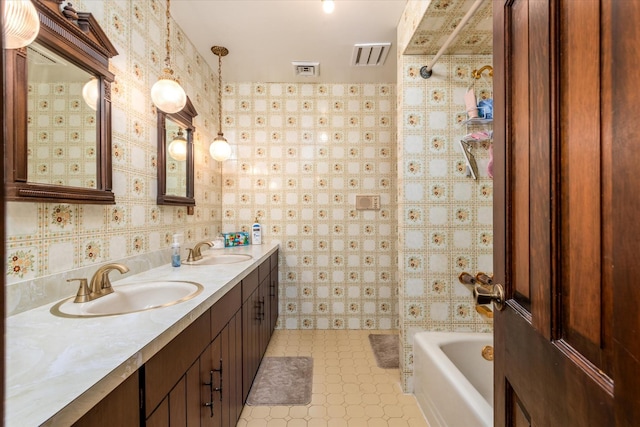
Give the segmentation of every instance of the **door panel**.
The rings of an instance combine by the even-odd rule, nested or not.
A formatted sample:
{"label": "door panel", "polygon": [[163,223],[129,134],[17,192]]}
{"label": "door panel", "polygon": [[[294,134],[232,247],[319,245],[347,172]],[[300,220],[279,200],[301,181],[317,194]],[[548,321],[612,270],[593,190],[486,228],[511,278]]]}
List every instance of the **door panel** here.
{"label": "door panel", "polygon": [[495,108],[494,135],[494,228],[494,278],[496,283],[504,283],[508,300],[506,310],[495,313],[495,425],[596,426],[614,425],[614,381],[616,369],[613,338],[617,330],[615,320],[619,313],[614,310],[614,224],[611,206],[618,194],[612,191],[616,173],[612,153],[612,98],[611,47],[614,40],[611,8],[627,8],[627,2],[602,2],[598,0],[512,0],[494,3],[494,88]]}

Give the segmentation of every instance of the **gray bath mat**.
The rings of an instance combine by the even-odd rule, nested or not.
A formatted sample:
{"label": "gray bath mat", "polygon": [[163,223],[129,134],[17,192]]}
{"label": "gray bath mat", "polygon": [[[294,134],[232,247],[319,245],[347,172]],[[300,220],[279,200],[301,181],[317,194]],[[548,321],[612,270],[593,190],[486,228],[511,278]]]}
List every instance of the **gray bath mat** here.
{"label": "gray bath mat", "polygon": [[273,406],[280,405],[284,406],[305,405],[311,403],[313,371],[313,359],[309,357],[265,357],[262,361],[247,400],[247,404],[254,406]]}
{"label": "gray bath mat", "polygon": [[399,368],[399,336],[395,334],[370,334],[369,339],[376,361],[378,367],[388,369]]}

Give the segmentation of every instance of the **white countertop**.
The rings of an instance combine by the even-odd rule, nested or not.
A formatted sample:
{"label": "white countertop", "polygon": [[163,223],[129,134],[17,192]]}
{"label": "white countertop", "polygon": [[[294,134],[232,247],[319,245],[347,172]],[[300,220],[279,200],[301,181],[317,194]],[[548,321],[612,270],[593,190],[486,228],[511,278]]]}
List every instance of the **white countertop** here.
{"label": "white countertop", "polygon": [[233,264],[172,267],[168,264],[117,281],[118,271],[109,274],[114,286],[144,280],[185,280],[197,282],[204,286],[204,291],[193,299],[168,307],[116,316],[89,318],[64,318],[55,316],[49,311],[53,303],[6,318],[6,361],[5,426],[70,425],[114,389],[210,307],[278,248],[278,244],[264,244],[213,250],[209,253],[234,253],[251,254],[253,259]]}

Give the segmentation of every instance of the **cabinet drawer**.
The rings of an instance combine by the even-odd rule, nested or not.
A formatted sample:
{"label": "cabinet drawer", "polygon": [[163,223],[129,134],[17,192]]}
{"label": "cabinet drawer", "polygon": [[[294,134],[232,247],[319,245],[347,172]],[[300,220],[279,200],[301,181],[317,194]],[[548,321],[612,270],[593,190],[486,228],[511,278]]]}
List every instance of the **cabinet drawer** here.
{"label": "cabinet drawer", "polygon": [[253,293],[259,285],[259,280],[258,267],[250,273],[242,280],[242,301],[245,302]]}
{"label": "cabinet drawer", "polygon": [[258,268],[259,276],[259,282],[262,283],[269,276],[271,268],[270,265],[270,258],[267,258],[266,260],[262,262]]}
{"label": "cabinet drawer", "polygon": [[211,312],[211,335],[215,338],[238,310],[240,309],[242,301],[241,298],[241,292],[242,288],[240,284],[238,284],[213,305]]}
{"label": "cabinet drawer", "polygon": [[148,416],[169,392],[204,350],[211,341],[211,314],[208,310],[148,361],[145,365],[145,398],[146,416]]}
{"label": "cabinet drawer", "polygon": [[278,251],[276,250],[270,257],[270,266],[271,270],[273,270],[278,267]]}

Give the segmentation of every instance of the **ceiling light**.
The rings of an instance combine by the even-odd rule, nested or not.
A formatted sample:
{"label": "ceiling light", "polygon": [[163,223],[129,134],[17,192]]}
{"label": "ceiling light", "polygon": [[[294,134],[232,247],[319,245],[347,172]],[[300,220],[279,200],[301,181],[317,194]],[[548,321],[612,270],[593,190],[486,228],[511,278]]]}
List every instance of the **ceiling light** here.
{"label": "ceiling light", "polygon": [[224,161],[231,157],[231,148],[226,139],[224,138],[222,130],[222,104],[221,100],[222,84],[221,63],[222,57],[227,55],[229,52],[227,48],[220,46],[212,46],[211,51],[219,57],[218,64],[218,110],[219,130],[217,136],[211,144],[209,148],[210,154],[216,161]]}
{"label": "ceiling light", "polygon": [[330,14],[334,11],[335,7],[335,5],[334,0],[322,0],[322,4],[323,10],[326,14]]}
{"label": "ceiling light", "polygon": [[176,113],[182,110],[186,104],[187,98],[186,94],[184,90],[173,76],[173,70],[171,69],[170,50],[170,0],[167,0],[166,13],[166,36],[166,51],[165,66],[163,74],[153,86],[151,90],[151,98],[156,107],[168,114]]}
{"label": "ceiling light", "polygon": [[179,128],[178,133],[171,142],[168,147],[168,153],[174,160],[178,161],[182,161],[186,160],[187,156],[187,141],[184,135],[182,128]]}
{"label": "ceiling light", "polygon": [[94,110],[97,110],[97,104],[99,96],[98,79],[92,78],[83,86],[82,93],[83,98],[89,107]]}
{"label": "ceiling light", "polygon": [[4,25],[3,29],[4,35],[4,49],[15,49],[25,47],[35,40],[39,31],[40,23],[38,13],[31,0],[8,0],[4,2]]}

